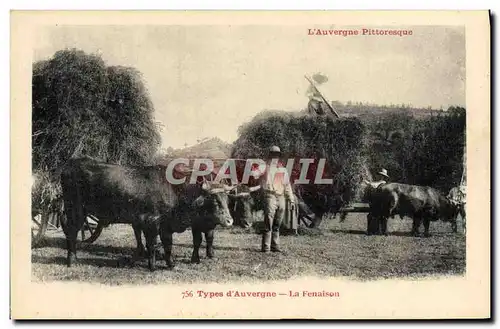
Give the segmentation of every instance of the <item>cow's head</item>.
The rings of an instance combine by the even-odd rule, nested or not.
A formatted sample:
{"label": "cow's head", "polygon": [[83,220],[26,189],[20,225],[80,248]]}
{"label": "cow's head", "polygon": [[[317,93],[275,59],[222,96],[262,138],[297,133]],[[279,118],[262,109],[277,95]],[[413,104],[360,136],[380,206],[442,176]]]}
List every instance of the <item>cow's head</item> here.
{"label": "cow's head", "polygon": [[202,184],[202,195],[195,200],[194,205],[199,208],[205,217],[215,223],[225,227],[229,227],[233,225],[233,219],[229,211],[228,198],[228,193],[234,188],[223,184],[211,184],[206,182]]}
{"label": "cow's head", "polygon": [[246,228],[250,227],[255,212],[262,209],[262,204],[259,192],[260,192],[260,185],[249,187],[245,185],[241,185],[229,195],[230,199],[230,205],[231,211],[235,220],[239,226]]}

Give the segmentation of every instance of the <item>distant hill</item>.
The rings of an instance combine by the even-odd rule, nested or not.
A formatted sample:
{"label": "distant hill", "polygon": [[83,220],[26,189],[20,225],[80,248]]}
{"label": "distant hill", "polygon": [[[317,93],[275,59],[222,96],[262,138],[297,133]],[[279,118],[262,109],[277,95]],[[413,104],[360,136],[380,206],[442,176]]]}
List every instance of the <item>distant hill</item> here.
{"label": "distant hill", "polygon": [[227,143],[216,137],[206,140],[194,145],[184,148],[180,149],[176,149],[165,155],[161,157],[158,161],[161,164],[167,164],[171,159],[176,158],[186,158],[191,159],[198,158],[221,159],[226,159],[230,157],[231,151],[231,144]]}
{"label": "distant hill", "polygon": [[223,158],[228,157],[230,153],[231,145],[227,143],[216,137],[209,139],[188,147],[174,150],[171,155],[175,157],[200,158],[200,157],[217,158]]}

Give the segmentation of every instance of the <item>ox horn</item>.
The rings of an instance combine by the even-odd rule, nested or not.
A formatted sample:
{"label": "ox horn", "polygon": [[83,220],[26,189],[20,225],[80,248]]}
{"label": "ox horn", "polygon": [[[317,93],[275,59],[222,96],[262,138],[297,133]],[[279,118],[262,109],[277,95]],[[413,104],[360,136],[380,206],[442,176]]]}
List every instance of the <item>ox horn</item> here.
{"label": "ox horn", "polygon": [[208,190],[209,193],[214,194],[225,192],[225,189],[223,188],[212,188]]}
{"label": "ox horn", "polygon": [[250,195],[250,193],[254,192],[260,189],[262,187],[259,185],[251,187],[248,188],[249,191],[247,192],[240,192],[236,194],[236,197],[245,197]]}
{"label": "ox horn", "polygon": [[209,184],[205,181],[204,181],[201,186],[203,190],[209,190],[210,188]]}
{"label": "ox horn", "polygon": [[249,187],[249,191],[252,192],[254,192],[260,189],[261,187],[261,185],[256,185],[258,186]]}

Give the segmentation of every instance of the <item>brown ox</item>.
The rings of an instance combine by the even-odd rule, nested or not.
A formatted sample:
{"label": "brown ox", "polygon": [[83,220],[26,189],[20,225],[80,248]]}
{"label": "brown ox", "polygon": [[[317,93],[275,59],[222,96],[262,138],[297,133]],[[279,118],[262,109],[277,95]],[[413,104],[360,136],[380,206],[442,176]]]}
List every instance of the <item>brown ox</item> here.
{"label": "brown ox", "polygon": [[166,179],[166,166],[122,166],[100,162],[88,157],[70,160],[60,175],[67,223],[64,227],[68,249],[67,263],[70,267],[76,258],[76,237],[84,222],[85,218],[89,213],[104,221],[132,224],[136,237],[138,255],[144,249],[141,239],[141,232],[144,232],[150,271],[155,269],[155,252],[157,237],[159,233],[165,250],[165,259],[168,266],[173,267],[171,252],[173,243],[172,238],[173,233],[180,233],[192,226],[194,246],[191,262],[199,262],[198,250],[201,244],[201,235],[204,231],[207,242],[207,256],[212,257],[213,231],[216,225],[231,226],[233,222],[228,207],[227,189],[223,186],[216,187],[205,184],[171,184]]}
{"label": "brown ox", "polygon": [[370,212],[368,216],[368,234],[386,234],[387,230],[387,222],[388,218],[398,215],[402,217],[407,216],[413,219],[412,235],[418,235],[421,224],[423,222],[425,231],[424,235],[429,237],[429,226],[431,221],[435,221],[439,219],[446,221],[451,221],[455,220],[458,210],[457,206],[449,200],[437,190],[430,187],[409,185],[396,183],[388,183],[380,186],[372,191],[370,197]]}

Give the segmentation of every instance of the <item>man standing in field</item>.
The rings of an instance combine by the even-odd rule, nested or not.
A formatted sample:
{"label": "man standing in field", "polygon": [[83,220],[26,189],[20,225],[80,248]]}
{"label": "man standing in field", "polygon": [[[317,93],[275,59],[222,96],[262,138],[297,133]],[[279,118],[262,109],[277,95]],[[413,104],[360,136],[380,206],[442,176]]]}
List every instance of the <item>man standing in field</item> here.
{"label": "man standing in field", "polygon": [[[386,169],[381,169],[375,176],[376,180],[372,182],[364,179],[364,183],[368,186],[368,190],[366,195],[369,200],[371,197],[371,193],[380,186],[386,184],[389,177]],[[372,217],[370,212],[367,216],[367,235],[371,235],[379,231],[378,224],[376,219]]]}
{"label": "man standing in field", "polygon": [[[460,217],[461,215],[462,221],[463,231],[465,234],[466,228],[466,189],[465,185],[459,185],[461,186],[452,188],[447,196],[449,200],[458,206]],[[453,231],[457,233],[457,220],[456,218],[452,225]],[[458,213],[457,216],[458,218]]]}
{"label": "man standing in field", "polygon": [[269,150],[269,155],[266,164],[265,172],[258,179],[264,194],[264,222],[265,226],[262,238],[261,252],[267,252],[271,251],[276,252],[280,252],[279,241],[279,231],[285,212],[287,199],[291,204],[292,210],[294,207],[294,195],[286,168],[279,161],[282,152],[278,146],[272,146]]}

